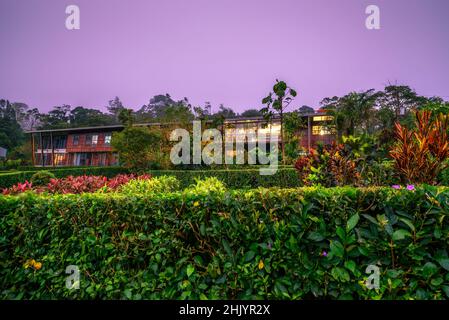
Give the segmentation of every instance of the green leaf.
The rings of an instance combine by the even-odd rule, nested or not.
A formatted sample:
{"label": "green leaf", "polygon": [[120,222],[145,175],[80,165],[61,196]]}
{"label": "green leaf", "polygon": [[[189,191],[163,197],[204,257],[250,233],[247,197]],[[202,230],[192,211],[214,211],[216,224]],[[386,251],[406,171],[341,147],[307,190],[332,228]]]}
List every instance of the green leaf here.
{"label": "green leaf", "polygon": [[441,258],[437,260],[441,267],[442,267],[446,270],[449,271],[449,258]]}
{"label": "green leaf", "polygon": [[323,240],[326,238],[318,232],[310,232],[307,238],[310,240],[318,242]]}
{"label": "green leaf", "polygon": [[428,262],[424,265],[423,270],[423,275],[428,278],[430,277],[438,271],[438,267],[433,263],[432,262]]}
{"label": "green leaf", "polygon": [[346,241],[344,241],[346,238],[346,233],[343,228],[339,227],[337,227],[336,232],[340,239],[344,242]]}
{"label": "green leaf", "polygon": [[372,223],[376,225],[378,225],[378,221],[373,217],[367,214],[362,214],[363,218],[364,217]]}
{"label": "green leaf", "polygon": [[226,239],[223,239],[222,242],[223,246],[225,250],[229,256],[233,257],[233,253],[231,248],[229,244]]}
{"label": "green leaf", "polygon": [[347,226],[346,227],[347,231],[351,231],[357,224],[360,218],[359,214],[355,213],[347,222]]}
{"label": "green leaf", "polygon": [[347,282],[350,280],[350,276],[348,272],[344,269],[340,267],[336,267],[331,270],[331,274],[336,280],[340,280],[342,282]]}
{"label": "green leaf", "polygon": [[415,231],[415,228],[412,222],[411,221],[411,220],[404,218],[399,218],[399,220],[406,224],[412,231]]}
{"label": "green leaf", "polygon": [[345,268],[346,268],[352,272],[355,273],[356,269],[356,263],[354,261],[350,260],[351,261],[346,261],[344,264]]}
{"label": "green leaf", "polygon": [[330,246],[331,253],[335,256],[339,257],[343,257],[344,255],[344,248],[342,244],[339,241],[335,240],[336,241],[331,241]]}
{"label": "green leaf", "polygon": [[194,258],[195,263],[201,266],[202,266],[204,262],[203,261],[202,257],[198,255],[197,254]]}
{"label": "green leaf", "polygon": [[195,269],[195,267],[194,266],[190,264],[190,265],[187,266],[187,268],[186,272],[188,277],[189,277],[194,273]]}
{"label": "green leaf", "polygon": [[132,299],[132,293],[131,289],[125,289],[124,294],[127,299]]}
{"label": "green leaf", "polygon": [[439,286],[444,282],[444,279],[441,277],[437,277],[439,278],[435,278],[431,280],[431,285],[434,286],[438,287]]}
{"label": "green leaf", "polygon": [[396,231],[395,231],[392,236],[392,239],[396,241],[397,240],[402,240],[406,238],[404,237],[409,237],[412,235],[407,230],[401,229]]}
{"label": "green leaf", "polygon": [[449,286],[442,286],[442,288],[447,297],[449,298]]}
{"label": "green leaf", "polygon": [[245,254],[244,259],[244,261],[247,262],[251,261],[254,257],[255,256],[255,252],[253,251],[249,251]]}

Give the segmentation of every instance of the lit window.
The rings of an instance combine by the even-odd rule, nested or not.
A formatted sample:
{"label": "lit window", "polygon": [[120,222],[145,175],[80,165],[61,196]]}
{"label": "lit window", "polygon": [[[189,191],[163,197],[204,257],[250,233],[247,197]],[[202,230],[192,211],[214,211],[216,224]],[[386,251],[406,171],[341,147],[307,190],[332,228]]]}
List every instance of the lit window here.
{"label": "lit window", "polygon": [[312,134],[315,135],[328,135],[332,134],[332,133],[331,129],[325,126],[312,126]]}
{"label": "lit window", "polygon": [[98,135],[92,135],[92,144],[95,145],[98,143]]}
{"label": "lit window", "polygon": [[106,133],[108,134],[105,134],[105,143],[106,145],[110,145],[111,143],[112,135],[110,133]]}
{"label": "lit window", "polygon": [[319,122],[320,121],[329,121],[333,120],[333,117],[331,116],[315,116],[314,118],[313,116],[313,121]]}

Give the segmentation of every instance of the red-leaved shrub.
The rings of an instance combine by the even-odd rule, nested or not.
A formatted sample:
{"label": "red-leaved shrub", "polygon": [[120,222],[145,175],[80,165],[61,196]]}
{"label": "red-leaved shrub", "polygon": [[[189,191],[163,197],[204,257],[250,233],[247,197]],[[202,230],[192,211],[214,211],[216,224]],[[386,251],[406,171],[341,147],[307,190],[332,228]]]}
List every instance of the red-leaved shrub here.
{"label": "red-leaved shrub", "polygon": [[142,180],[151,178],[151,175],[145,174],[140,176],[133,174],[120,174],[110,179],[103,176],[90,176],[86,175],[80,176],[69,176],[65,178],[56,178],[50,179],[50,182],[45,186],[33,187],[32,183],[27,181],[24,183],[19,183],[9,188],[5,189],[1,192],[5,195],[12,195],[21,193],[30,190],[40,193],[41,192],[57,193],[68,194],[66,193],[76,194],[94,192],[104,187],[106,192],[115,190],[120,186],[127,183],[131,180],[136,179]]}
{"label": "red-leaved shrub", "polygon": [[13,195],[21,193],[26,191],[33,190],[33,187],[31,182],[26,181],[23,183],[18,183],[18,184],[11,187],[12,188],[7,188],[3,189],[2,194],[5,195]]}

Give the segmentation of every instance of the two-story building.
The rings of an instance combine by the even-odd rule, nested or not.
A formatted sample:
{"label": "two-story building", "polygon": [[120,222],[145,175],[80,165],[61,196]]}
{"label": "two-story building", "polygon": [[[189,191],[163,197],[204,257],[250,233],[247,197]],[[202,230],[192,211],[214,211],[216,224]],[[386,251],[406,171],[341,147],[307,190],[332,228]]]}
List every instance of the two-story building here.
{"label": "two-story building", "polygon": [[[30,131],[32,150],[32,161],[34,166],[50,167],[61,166],[113,166],[119,164],[118,155],[111,147],[112,133],[125,129],[123,125],[106,126]],[[336,139],[335,131],[331,125],[332,117],[319,112],[301,115],[303,124],[296,132],[299,138],[299,146],[306,152],[320,143],[329,144]],[[225,139],[232,138],[236,135],[244,137],[247,130],[263,130],[267,132],[276,132],[280,140],[280,119],[274,119],[269,125],[261,116],[253,118],[240,118],[226,119],[224,123]],[[137,126],[160,127],[160,123],[144,123]]]}

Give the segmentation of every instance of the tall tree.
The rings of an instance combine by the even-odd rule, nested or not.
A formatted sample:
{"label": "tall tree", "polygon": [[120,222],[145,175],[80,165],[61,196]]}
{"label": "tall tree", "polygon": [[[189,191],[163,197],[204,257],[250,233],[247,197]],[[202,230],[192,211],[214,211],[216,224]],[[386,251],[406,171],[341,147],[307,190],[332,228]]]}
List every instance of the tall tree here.
{"label": "tall tree", "polygon": [[2,99],[0,102],[0,147],[6,148],[10,151],[15,148],[19,146],[24,140],[24,134],[16,118],[16,111],[10,102]]}
{"label": "tall tree", "polygon": [[79,106],[70,111],[69,119],[71,128],[72,127],[95,126],[110,125],[115,122],[113,116],[102,113],[100,110],[94,109],[86,108]]}
{"label": "tall tree", "polygon": [[121,110],[125,109],[125,108],[122,102],[118,96],[115,97],[115,98],[109,101],[107,108],[108,112],[112,115],[115,120],[118,121],[118,115],[119,115]]}
{"label": "tall tree", "polygon": [[332,116],[334,120],[334,124],[337,130],[339,137],[343,135],[349,136],[359,133],[368,133],[373,131],[375,126],[375,109],[379,93],[372,89],[360,93],[352,92],[342,97],[325,98],[321,102],[322,109],[326,111],[326,113]]}
{"label": "tall tree", "polygon": [[276,113],[277,115],[278,113],[280,120],[281,146],[282,154],[282,160],[285,165],[284,129],[283,131],[284,115],[285,111],[294,98],[298,94],[295,90],[289,87],[284,81],[280,81],[276,78],[276,82],[273,88],[273,92],[271,92],[262,100],[262,104],[267,105],[260,110],[264,117],[270,123]]}
{"label": "tall tree", "polygon": [[298,110],[299,113],[301,114],[305,114],[314,113],[315,111],[312,107],[305,105],[301,106]]}
{"label": "tall tree", "polygon": [[257,117],[262,116],[262,114],[259,110],[255,109],[248,109],[244,111],[239,115],[242,117],[250,118],[251,117]]}

